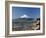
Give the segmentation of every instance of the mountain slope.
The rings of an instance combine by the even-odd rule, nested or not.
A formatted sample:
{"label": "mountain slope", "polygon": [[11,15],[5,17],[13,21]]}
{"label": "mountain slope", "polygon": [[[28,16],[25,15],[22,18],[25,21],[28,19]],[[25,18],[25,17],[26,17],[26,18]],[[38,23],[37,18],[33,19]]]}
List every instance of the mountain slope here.
{"label": "mountain slope", "polygon": [[12,22],[31,22],[35,19],[33,18],[16,18],[18,19],[13,19]]}

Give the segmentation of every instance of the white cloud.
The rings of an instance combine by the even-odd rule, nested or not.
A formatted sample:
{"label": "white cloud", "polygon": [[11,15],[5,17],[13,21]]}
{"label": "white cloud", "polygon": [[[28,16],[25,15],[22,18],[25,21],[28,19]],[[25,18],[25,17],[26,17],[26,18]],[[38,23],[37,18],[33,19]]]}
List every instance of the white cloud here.
{"label": "white cloud", "polygon": [[24,14],[24,15],[19,18],[28,18],[28,16]]}

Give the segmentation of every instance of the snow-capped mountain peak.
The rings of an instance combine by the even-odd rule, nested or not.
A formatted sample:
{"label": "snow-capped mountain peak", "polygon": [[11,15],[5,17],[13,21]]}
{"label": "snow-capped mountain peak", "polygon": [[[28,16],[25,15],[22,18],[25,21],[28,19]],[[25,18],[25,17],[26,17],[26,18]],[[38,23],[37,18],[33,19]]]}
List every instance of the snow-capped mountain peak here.
{"label": "snow-capped mountain peak", "polygon": [[20,18],[28,18],[28,16],[24,14],[25,15],[20,16]]}

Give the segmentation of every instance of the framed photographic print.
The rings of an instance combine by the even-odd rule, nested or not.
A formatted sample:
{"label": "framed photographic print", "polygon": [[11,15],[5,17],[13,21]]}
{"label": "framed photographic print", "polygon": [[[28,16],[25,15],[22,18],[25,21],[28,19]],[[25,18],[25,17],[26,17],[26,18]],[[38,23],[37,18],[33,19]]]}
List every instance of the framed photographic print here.
{"label": "framed photographic print", "polygon": [[10,1],[6,1],[5,5],[6,3],[5,12],[6,10],[5,17],[5,22],[6,26],[4,27],[6,27],[5,32],[6,30],[5,34],[6,32],[5,36],[7,37],[10,36],[16,36],[14,37],[19,36],[26,36],[39,35],[44,35],[45,33],[45,7],[44,3],[36,3],[32,2],[34,3],[28,2],[24,2]]}

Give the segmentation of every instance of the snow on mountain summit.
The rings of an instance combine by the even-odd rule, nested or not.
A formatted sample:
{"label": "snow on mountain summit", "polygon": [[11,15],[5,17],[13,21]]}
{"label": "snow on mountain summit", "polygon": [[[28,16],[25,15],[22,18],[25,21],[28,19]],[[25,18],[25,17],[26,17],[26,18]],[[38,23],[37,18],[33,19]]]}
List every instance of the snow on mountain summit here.
{"label": "snow on mountain summit", "polygon": [[25,15],[20,16],[20,18],[28,18],[28,16],[24,14]]}

